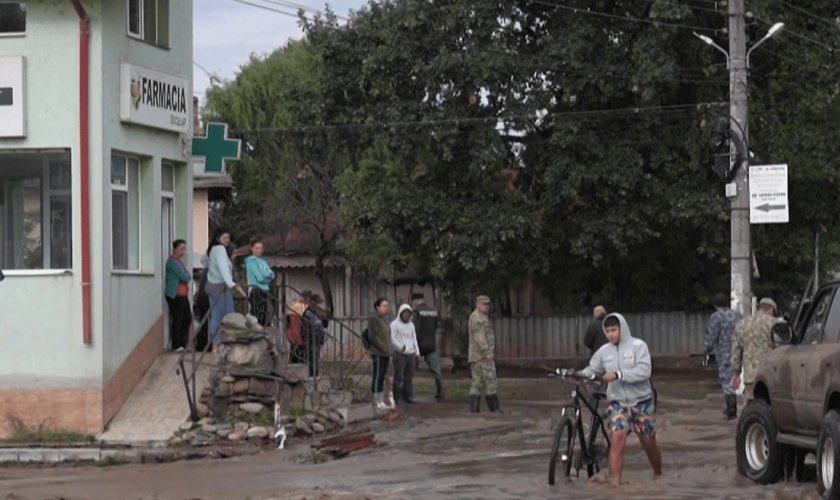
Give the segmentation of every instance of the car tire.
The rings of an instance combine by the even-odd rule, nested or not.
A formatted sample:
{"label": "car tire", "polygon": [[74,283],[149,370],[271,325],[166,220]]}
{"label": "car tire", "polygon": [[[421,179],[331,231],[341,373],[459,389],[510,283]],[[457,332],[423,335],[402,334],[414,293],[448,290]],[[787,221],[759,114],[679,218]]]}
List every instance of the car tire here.
{"label": "car tire", "polygon": [[840,500],[840,474],[838,474],[838,464],[840,464],[840,413],[831,409],[824,418],[819,437],[817,452],[817,482],[820,494],[824,500]]}
{"label": "car tire", "polygon": [[737,463],[739,473],[759,484],[770,484],[776,482],[782,478],[786,447],[777,442],[778,428],[772,415],[770,405],[762,400],[752,400],[743,411],[738,423],[736,438]]}

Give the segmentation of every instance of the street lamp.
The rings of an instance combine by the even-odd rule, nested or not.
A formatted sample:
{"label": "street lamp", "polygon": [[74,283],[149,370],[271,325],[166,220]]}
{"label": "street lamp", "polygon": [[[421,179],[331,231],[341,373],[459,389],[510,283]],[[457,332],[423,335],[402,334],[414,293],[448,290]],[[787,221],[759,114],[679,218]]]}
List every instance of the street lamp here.
{"label": "street lamp", "polygon": [[752,286],[751,281],[754,264],[751,236],[748,169],[749,165],[748,89],[749,55],[762,44],[780,32],[784,27],[783,23],[775,23],[763,37],[747,51],[744,17],[744,0],[729,0],[729,51],[715,43],[713,39],[707,36],[694,33],[699,39],[725,55],[730,76],[730,126],[746,150],[738,165],[733,165],[734,174],[731,185],[735,192],[727,188],[731,202],[730,228],[731,232],[731,290],[732,308],[745,316],[749,314],[749,305],[752,298]]}
{"label": "street lamp", "polygon": [[750,54],[756,49],[763,43],[777,34],[784,28],[785,24],[781,22],[777,22],[768,31],[766,35],[762,38],[748,51],[746,57],[747,61],[747,65],[749,68],[749,62]]}

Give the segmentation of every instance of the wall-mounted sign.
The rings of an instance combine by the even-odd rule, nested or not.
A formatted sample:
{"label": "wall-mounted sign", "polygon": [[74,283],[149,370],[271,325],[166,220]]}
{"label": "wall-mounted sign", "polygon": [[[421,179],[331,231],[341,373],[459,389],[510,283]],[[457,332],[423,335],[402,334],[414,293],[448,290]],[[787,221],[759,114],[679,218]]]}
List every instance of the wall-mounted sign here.
{"label": "wall-mounted sign", "polygon": [[120,106],[120,117],[122,121],[177,132],[189,133],[190,123],[190,110],[192,106],[192,96],[186,79],[128,63],[121,63]]}
{"label": "wall-mounted sign", "polygon": [[0,137],[24,137],[26,133],[25,104],[25,58],[21,56],[13,56],[9,57],[0,57]]}
{"label": "wall-mounted sign", "polygon": [[756,166],[749,166],[750,216],[751,224],[772,223],[789,223],[788,176],[788,167],[785,163],[778,165]]}

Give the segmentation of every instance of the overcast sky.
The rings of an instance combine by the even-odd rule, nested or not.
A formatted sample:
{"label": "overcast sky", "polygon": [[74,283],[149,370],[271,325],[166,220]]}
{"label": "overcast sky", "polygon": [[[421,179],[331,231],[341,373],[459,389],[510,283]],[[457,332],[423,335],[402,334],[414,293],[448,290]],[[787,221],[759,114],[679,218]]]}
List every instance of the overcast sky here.
{"label": "overcast sky", "polygon": [[[194,62],[206,69],[210,73],[215,74],[224,79],[232,79],[252,53],[263,55],[285,44],[287,40],[302,37],[297,18],[230,0],[194,0]],[[244,0],[249,3],[258,4],[273,9],[296,13],[296,8],[278,5],[282,3],[293,3],[323,10],[326,3],[321,0]],[[366,0],[333,0],[329,5],[338,16],[346,16],[350,9],[358,10]],[[206,88],[210,85],[210,78],[207,73],[194,65],[194,92],[203,99]]]}

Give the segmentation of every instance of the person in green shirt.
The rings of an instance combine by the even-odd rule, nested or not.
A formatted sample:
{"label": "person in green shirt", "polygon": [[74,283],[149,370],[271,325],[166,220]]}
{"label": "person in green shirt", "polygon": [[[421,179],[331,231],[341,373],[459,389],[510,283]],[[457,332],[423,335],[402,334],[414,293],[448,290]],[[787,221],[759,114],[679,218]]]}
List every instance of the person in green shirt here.
{"label": "person in green shirt", "polygon": [[272,302],[269,287],[276,275],[266,261],[262,258],[264,250],[264,242],[258,238],[253,238],[250,243],[251,255],[245,259],[248,289],[248,297],[250,312],[257,318],[260,325],[265,326],[269,323],[272,314]]}
{"label": "person in green shirt", "polygon": [[172,350],[182,351],[187,347],[189,340],[189,330],[192,318],[189,300],[189,288],[188,284],[192,278],[181,260],[186,252],[186,241],[179,239],[173,242],[173,253],[167,260],[165,278],[165,297],[169,308],[170,330],[170,342]]}

